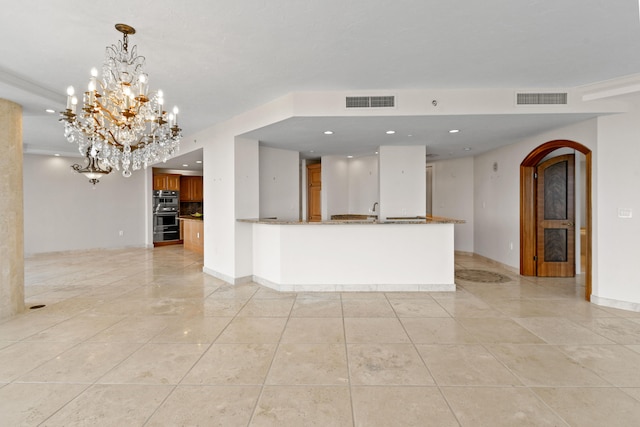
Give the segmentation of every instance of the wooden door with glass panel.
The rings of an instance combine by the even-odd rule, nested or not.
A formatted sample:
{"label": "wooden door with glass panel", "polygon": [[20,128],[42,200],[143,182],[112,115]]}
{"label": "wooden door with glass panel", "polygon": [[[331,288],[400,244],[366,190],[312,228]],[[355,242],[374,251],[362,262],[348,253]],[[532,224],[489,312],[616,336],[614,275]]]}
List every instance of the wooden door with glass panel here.
{"label": "wooden door with glass panel", "polygon": [[575,220],[574,155],[570,154],[552,158],[541,163],[536,167],[537,179],[537,276],[548,277],[575,277]]}

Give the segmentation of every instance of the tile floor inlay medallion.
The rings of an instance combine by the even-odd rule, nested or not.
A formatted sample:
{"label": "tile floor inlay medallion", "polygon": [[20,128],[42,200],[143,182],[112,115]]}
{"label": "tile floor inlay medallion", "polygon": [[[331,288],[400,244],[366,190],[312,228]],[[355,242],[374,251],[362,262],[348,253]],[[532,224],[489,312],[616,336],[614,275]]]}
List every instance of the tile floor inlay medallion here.
{"label": "tile floor inlay medallion", "polygon": [[475,282],[488,283],[504,283],[512,281],[510,278],[504,275],[494,272],[484,270],[474,269],[457,269],[455,272],[455,277],[458,279]]}

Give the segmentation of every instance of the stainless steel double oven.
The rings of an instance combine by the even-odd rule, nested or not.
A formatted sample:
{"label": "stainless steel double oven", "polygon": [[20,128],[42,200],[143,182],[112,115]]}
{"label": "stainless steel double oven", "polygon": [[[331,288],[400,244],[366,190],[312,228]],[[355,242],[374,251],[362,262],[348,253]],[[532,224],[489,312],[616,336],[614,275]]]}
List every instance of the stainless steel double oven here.
{"label": "stainless steel double oven", "polygon": [[153,227],[154,232],[153,239],[154,242],[165,242],[179,240],[179,222],[178,218],[179,212],[179,191],[153,190]]}

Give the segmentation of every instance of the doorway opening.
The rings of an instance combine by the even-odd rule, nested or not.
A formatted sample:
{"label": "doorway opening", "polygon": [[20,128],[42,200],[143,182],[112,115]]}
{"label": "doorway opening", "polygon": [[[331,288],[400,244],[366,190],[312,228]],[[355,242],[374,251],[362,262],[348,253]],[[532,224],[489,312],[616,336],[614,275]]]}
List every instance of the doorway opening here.
{"label": "doorway opening", "polygon": [[537,199],[538,195],[537,182],[535,175],[538,164],[550,153],[561,148],[571,148],[585,155],[584,171],[585,175],[584,190],[585,197],[584,204],[585,208],[584,217],[584,237],[583,241],[585,284],[585,299],[589,302],[592,289],[592,202],[591,194],[592,182],[592,151],[578,142],[567,140],[554,140],[541,145],[530,152],[520,165],[520,274],[526,276],[538,276],[538,248]]}

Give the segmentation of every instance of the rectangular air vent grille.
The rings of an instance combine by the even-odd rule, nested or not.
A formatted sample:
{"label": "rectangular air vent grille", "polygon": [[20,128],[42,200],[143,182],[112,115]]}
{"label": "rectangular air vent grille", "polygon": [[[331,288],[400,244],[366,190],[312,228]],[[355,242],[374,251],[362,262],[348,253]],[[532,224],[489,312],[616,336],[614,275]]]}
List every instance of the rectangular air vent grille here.
{"label": "rectangular air vent grille", "polygon": [[517,105],[567,105],[567,93],[517,93]]}
{"label": "rectangular air vent grille", "polygon": [[382,108],[395,107],[395,96],[353,96],[351,97],[346,97],[346,108]]}

